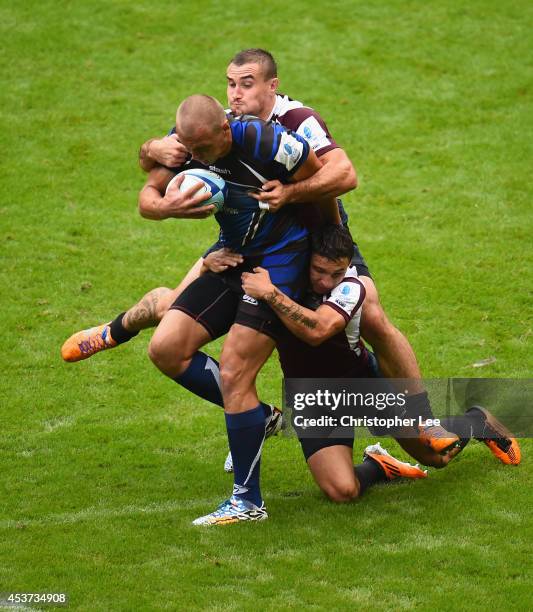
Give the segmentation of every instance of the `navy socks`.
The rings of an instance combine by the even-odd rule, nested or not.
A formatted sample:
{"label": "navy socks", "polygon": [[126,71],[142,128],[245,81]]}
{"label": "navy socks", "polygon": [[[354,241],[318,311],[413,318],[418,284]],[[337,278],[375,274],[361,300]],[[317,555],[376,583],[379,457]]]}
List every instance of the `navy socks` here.
{"label": "navy socks", "polygon": [[[243,413],[231,414],[225,414],[229,445],[233,460],[234,472],[234,487],[233,494],[253,503],[257,506],[261,506],[262,500],[259,481],[260,477],[260,462],[265,433],[265,424],[272,414],[272,409],[270,405],[260,402],[258,406]],[[218,362],[202,352],[197,352],[193,357],[189,366],[185,372],[173,380],[198,396],[222,407],[223,401],[220,386],[219,366]]]}
{"label": "navy socks", "polygon": [[261,403],[256,407],[243,413],[231,414],[225,414],[229,445],[233,457],[234,473],[234,485],[233,494],[253,503],[257,506],[261,506],[262,500],[259,481],[260,477],[260,462],[265,433],[265,420],[266,408],[269,412],[271,407]]}
{"label": "navy socks", "polygon": [[196,395],[223,408],[223,401],[220,388],[219,367],[219,363],[204,353],[198,351],[193,357],[189,366],[182,374],[173,380]]}

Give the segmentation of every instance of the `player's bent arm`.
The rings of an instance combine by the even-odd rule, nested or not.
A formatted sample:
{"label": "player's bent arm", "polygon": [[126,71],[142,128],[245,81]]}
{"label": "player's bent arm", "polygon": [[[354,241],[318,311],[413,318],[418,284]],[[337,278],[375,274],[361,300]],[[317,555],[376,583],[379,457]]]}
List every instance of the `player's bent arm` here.
{"label": "player's bent arm", "polygon": [[307,157],[305,160],[292,176],[290,180],[291,180],[291,186],[298,182],[302,182],[309,178],[313,176],[322,168],[322,164],[312,149],[310,149]]}
{"label": "player's bent arm", "polygon": [[141,147],[139,155],[139,161],[141,168],[147,172],[151,171],[156,165],[166,166],[168,168],[174,168],[183,165],[187,159],[188,153],[185,147],[178,139],[177,134],[171,134],[160,139],[151,139],[144,143]]}
{"label": "player's bent arm", "polygon": [[344,317],[334,309],[324,304],[315,311],[304,307],[296,303],[272,284],[268,271],[258,266],[252,273],[242,273],[242,287],[245,293],[257,299],[265,301],[276,313],[284,325],[296,336],[310,345],[317,346],[346,327],[346,322]]}
{"label": "player's bent arm", "polygon": [[170,215],[165,215],[163,197],[166,187],[175,174],[166,168],[155,166],[149,173],[146,183],[140,192],[138,205],[141,216],[147,219],[156,220],[161,220],[166,218]]}
{"label": "player's bent arm", "polygon": [[150,139],[141,146],[139,153],[139,165],[145,172],[149,172],[157,165],[157,161],[150,156],[150,144],[157,139]]}
{"label": "player's bent arm", "polygon": [[343,316],[327,305],[321,305],[315,312],[296,303],[273,285],[271,292],[265,295],[264,300],[276,313],[287,329],[294,335],[311,346],[318,346],[341,331],[346,327],[346,322]]}
{"label": "player's bent arm", "polygon": [[205,257],[200,257],[190,269],[174,291],[176,297],[182,293],[189,285],[207,271],[220,272],[224,271],[230,267],[235,267],[240,264],[243,260],[242,256],[237,253],[230,252],[226,249],[221,249],[210,253]]}
{"label": "player's bent arm", "polygon": [[287,186],[288,192],[287,196],[290,202],[299,203],[320,199],[337,197],[357,187],[357,176],[352,163],[343,149],[337,148],[324,153],[319,159],[320,168],[311,175]]}
{"label": "player's bent arm", "polygon": [[175,182],[166,190],[170,180],[174,177],[174,173],[167,168],[157,165],[149,174],[148,179],[139,196],[139,211],[141,216],[153,220],[160,220],[171,218],[203,219],[212,214],[215,208],[213,204],[201,205],[210,198],[210,192],[201,194],[196,193],[201,189],[201,182],[181,192],[180,188],[185,175],[178,176]]}
{"label": "player's bent arm", "polygon": [[[292,182],[288,184],[284,184],[277,180],[269,181],[263,184],[261,193],[250,193],[250,196],[261,202],[268,204],[270,212],[276,212],[283,206],[290,203],[296,203],[291,198],[290,191],[293,186],[306,183],[307,181],[321,171],[322,165],[313,150],[310,150],[308,156],[291,178]],[[337,204],[334,197],[315,197],[309,193],[305,199],[305,206],[318,206],[323,223],[340,224],[340,217]]]}
{"label": "player's bent arm", "polygon": [[[307,197],[303,202],[310,202],[319,207],[323,224],[341,224],[340,215],[335,197],[331,196],[318,196],[308,191]],[[292,177],[293,181],[287,187],[290,189],[313,180],[323,169],[322,163],[316,155],[313,150],[310,150],[309,155],[305,162]],[[289,195],[289,202],[297,203]]]}

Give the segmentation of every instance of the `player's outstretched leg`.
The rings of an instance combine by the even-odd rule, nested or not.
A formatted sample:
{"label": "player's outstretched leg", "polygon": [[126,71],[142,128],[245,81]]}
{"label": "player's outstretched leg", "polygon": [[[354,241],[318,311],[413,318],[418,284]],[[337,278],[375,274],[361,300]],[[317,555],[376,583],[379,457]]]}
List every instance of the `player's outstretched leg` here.
{"label": "player's outstretched leg", "polygon": [[88,358],[101,351],[113,348],[128,341],[137,335],[141,330],[157,326],[167,310],[174,300],[176,290],[160,287],[149,292],[136,304],[126,312],[120,314],[111,322],[77,332],[65,341],[61,349],[62,358],[68,362],[77,362]]}
{"label": "player's outstretched leg", "polygon": [[416,386],[416,381],[421,380],[421,373],[413,350],[407,338],[390,322],[381,306],[377,289],[371,278],[363,275],[361,279],[365,287],[366,295],[362,308],[361,321],[361,335],[373,348],[378,361],[381,374],[387,378],[400,379],[410,379],[414,386],[409,393],[414,393],[424,391],[420,383]]}
{"label": "player's outstretched leg", "polygon": [[126,342],[137,335],[141,330],[157,326],[169,308],[179,295],[195,280],[200,276],[203,261],[201,257],[194,264],[177,287],[172,290],[168,288],[162,287],[151,290],[136,304],[126,312],[119,315],[110,323],[80,331],[70,337],[62,346],[61,355],[65,361],[74,362],[86,359],[98,352],[117,346]]}

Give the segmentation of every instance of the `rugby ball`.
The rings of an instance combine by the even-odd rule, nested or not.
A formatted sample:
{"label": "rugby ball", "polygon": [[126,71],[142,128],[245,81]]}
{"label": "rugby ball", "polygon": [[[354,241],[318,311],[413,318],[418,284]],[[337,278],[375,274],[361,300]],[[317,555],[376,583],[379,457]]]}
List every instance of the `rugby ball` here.
{"label": "rugby ball", "polygon": [[215,207],[215,213],[220,212],[224,205],[228,190],[225,182],[223,178],[217,174],[211,171],[202,169],[190,169],[178,173],[169,183],[166,190],[167,193],[169,189],[177,180],[180,176],[184,175],[184,179],[179,188],[181,192],[185,191],[199,184],[203,186],[194,195],[210,193],[211,197],[201,203],[202,206],[213,204]]}

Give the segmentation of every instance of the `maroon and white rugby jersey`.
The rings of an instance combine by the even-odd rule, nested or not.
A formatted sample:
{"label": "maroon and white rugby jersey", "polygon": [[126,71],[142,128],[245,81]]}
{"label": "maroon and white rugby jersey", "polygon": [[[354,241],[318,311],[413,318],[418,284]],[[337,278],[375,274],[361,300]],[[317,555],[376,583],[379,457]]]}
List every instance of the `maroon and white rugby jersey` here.
{"label": "maroon and white rugby jersey", "polygon": [[346,324],[344,331],[350,347],[357,352],[360,339],[360,321],[362,304],[366,294],[364,286],[358,277],[356,266],[349,266],[343,279],[328,295],[323,296],[322,303],[331,307],[344,317]]}
{"label": "maroon and white rugby jersey", "polygon": [[[320,115],[313,109],[304,105],[299,101],[295,100],[284,94],[276,94],[274,105],[268,119],[276,121],[288,129],[295,132],[306,140],[318,158],[339,146],[333,138],[325,122]],[[316,207],[305,204],[293,204],[292,207],[300,223],[312,231],[318,227],[321,221],[321,216]],[[341,219],[347,216],[341,206]]]}
{"label": "maroon and white rugby jersey", "polygon": [[307,344],[285,329],[277,340],[277,347],[284,378],[336,378],[371,377],[368,352],[360,338],[360,325],[361,309],[365,296],[364,286],[358,278],[356,268],[351,265],[343,279],[330,294],[322,296],[322,302],[314,305],[327,305],[333,308],[345,318],[346,325],[343,330],[320,345],[315,347]]}
{"label": "maroon and white rugby jersey", "polygon": [[311,108],[303,105],[301,102],[294,100],[283,94],[277,94],[274,106],[270,115],[267,120],[275,120],[285,127],[295,132],[307,140],[310,146],[318,157],[331,150],[339,147],[331,135],[326,124],[319,114]]}

